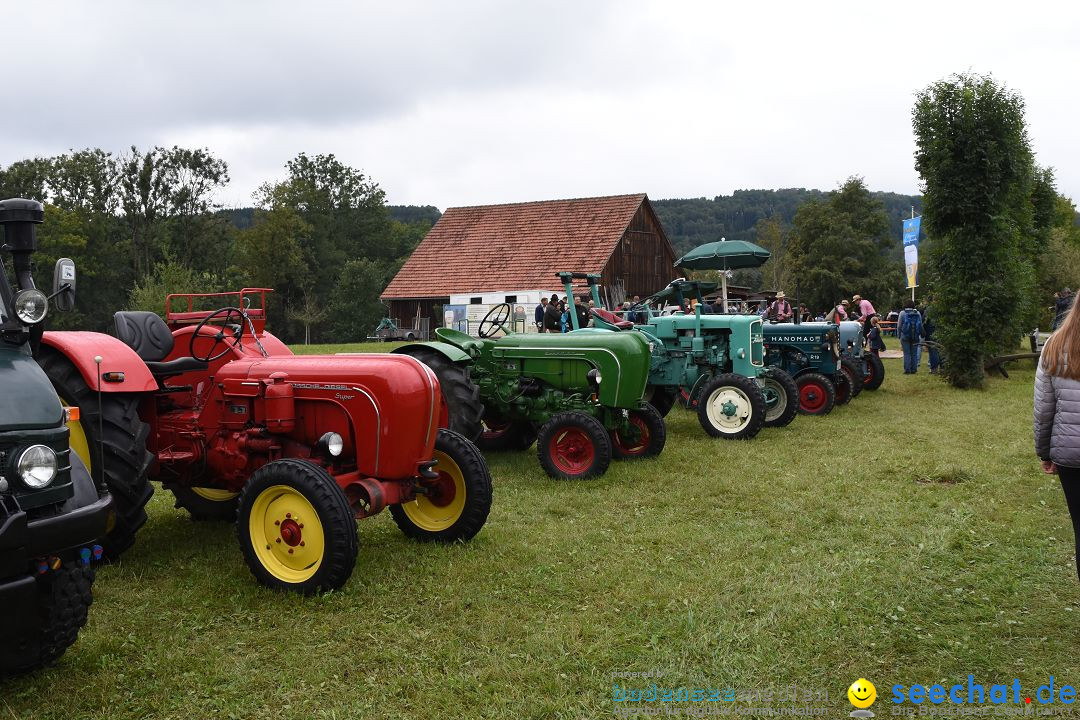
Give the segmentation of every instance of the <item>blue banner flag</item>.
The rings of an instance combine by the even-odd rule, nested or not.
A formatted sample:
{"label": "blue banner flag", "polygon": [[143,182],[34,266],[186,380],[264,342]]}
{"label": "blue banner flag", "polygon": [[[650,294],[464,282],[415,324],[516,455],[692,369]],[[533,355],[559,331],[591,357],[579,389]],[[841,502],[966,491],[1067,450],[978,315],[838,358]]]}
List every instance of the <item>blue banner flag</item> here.
{"label": "blue banner flag", "polygon": [[921,220],[920,216],[903,221],[903,241],[908,289],[918,287],[918,249]]}

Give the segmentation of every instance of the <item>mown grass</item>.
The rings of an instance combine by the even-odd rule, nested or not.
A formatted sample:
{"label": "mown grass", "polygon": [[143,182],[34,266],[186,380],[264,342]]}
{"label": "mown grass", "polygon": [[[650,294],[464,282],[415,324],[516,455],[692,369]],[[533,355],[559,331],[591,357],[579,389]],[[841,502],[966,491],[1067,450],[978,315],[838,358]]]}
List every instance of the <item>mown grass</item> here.
{"label": "mown grass", "polygon": [[489,455],[496,496],[488,524],[472,543],[448,548],[406,541],[387,514],[360,523],[361,551],[352,580],[340,593],[309,599],[273,593],[256,585],[242,562],[232,527],[191,522],[160,489],[151,504],[151,520],[121,564],[100,569],[91,619],[78,642],[53,669],[4,683],[0,716],[39,718],[587,718],[612,715],[612,672],[661,670],[661,686],[776,688],[788,685],[828,692],[830,714],[847,713],[846,686],[862,675],[878,685],[877,714],[888,713],[889,686],[962,682],[970,673],[986,685],[1018,679],[1031,690],[1055,677],[1056,686],[1080,682],[1080,598],[1068,516],[1057,480],[1038,471],[1030,439],[1032,368],[1020,366],[982,392],[958,392],[926,374],[904,376],[898,360],[888,360],[886,384],[823,418],[803,418],[743,444],[708,440],[690,412],[672,410],[667,448],[658,460],[615,464],[605,477],[585,482],[556,482],[543,475],[533,453]]}

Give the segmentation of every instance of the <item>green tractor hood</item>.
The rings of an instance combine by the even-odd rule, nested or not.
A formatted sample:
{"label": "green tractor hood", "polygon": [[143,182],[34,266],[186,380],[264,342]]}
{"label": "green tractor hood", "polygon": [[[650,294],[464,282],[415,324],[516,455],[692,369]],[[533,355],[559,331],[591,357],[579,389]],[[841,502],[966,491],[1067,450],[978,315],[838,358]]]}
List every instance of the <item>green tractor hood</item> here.
{"label": "green tractor hood", "polygon": [[496,342],[486,341],[483,354],[490,354],[493,363],[516,364],[523,377],[534,377],[560,389],[571,390],[589,386],[588,372],[594,369],[600,372],[599,399],[603,405],[621,408],[637,409],[647,384],[651,354],[648,341],[639,333],[527,334],[522,333],[502,337]]}

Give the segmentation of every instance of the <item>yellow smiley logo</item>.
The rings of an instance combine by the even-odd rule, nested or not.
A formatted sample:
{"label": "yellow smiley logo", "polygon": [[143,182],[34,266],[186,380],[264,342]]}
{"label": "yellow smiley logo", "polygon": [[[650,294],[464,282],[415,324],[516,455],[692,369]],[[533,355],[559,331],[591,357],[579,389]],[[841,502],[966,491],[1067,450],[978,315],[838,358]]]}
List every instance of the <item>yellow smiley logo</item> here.
{"label": "yellow smiley logo", "polygon": [[871,706],[876,700],[876,689],[874,685],[864,678],[859,678],[848,688],[848,697],[853,706],[860,709],[865,709]]}

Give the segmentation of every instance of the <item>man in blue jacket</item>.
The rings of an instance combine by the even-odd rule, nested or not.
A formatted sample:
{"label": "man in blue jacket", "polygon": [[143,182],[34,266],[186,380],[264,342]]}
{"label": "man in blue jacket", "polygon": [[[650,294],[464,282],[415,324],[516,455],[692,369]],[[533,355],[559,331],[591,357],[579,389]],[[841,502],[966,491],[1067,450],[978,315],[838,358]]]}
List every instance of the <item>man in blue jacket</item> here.
{"label": "man in blue jacket", "polygon": [[543,332],[543,328],[544,316],[548,302],[548,298],[542,297],[539,306],[536,306],[534,315],[535,323],[539,332]]}

